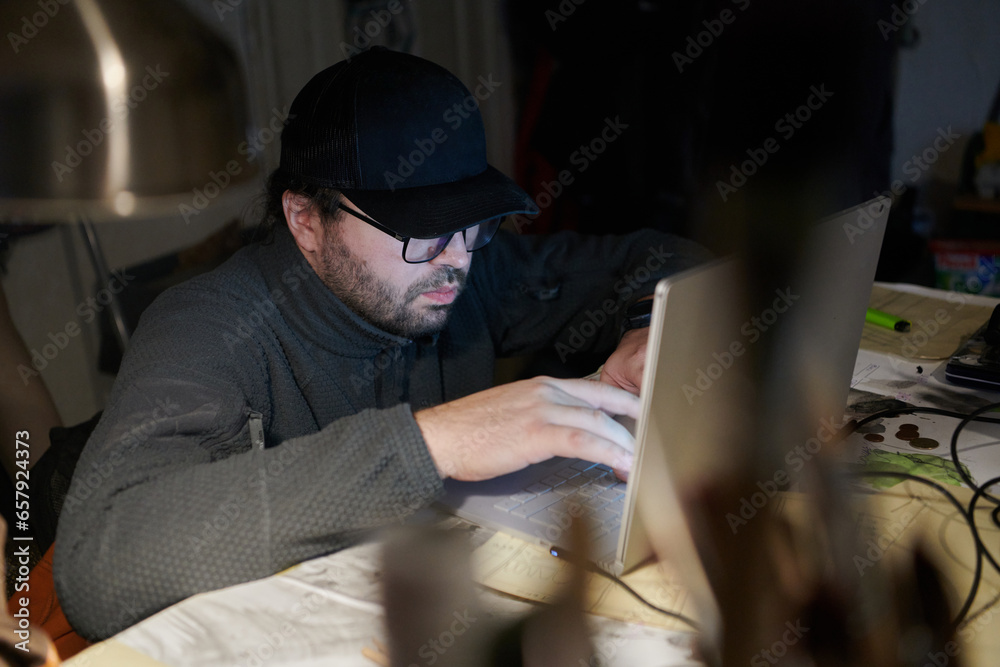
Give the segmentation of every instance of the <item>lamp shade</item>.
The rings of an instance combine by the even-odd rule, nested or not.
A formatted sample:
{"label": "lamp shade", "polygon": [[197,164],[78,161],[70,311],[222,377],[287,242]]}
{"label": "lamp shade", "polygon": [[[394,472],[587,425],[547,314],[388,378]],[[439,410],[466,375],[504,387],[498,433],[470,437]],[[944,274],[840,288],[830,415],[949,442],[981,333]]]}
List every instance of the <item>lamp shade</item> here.
{"label": "lamp shade", "polygon": [[248,123],[245,89],[236,56],[226,42],[181,4],[171,0],[4,0],[0,5],[0,22],[6,42],[0,49],[0,218],[17,223],[73,221],[82,217],[97,220],[178,216],[186,206],[201,209],[231,198],[252,181],[257,167],[245,158]]}

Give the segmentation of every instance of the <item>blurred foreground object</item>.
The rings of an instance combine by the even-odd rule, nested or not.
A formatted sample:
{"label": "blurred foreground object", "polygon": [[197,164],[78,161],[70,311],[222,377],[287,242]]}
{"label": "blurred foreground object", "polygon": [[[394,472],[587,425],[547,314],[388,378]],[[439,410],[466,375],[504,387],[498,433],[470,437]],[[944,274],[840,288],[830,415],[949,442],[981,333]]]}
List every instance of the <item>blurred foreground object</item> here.
{"label": "blurred foreground object", "polygon": [[[584,592],[584,573],[581,561],[571,560],[573,567],[555,604],[542,606],[511,624],[503,624],[488,616],[479,604],[473,582],[470,555],[465,538],[456,532],[408,530],[403,529],[387,541],[383,555],[386,628],[389,635],[389,664],[400,667],[416,664],[435,664],[440,666],[483,667],[572,667],[595,664],[596,655],[582,608]],[[573,527],[576,543],[584,550],[583,527],[577,523]]]}

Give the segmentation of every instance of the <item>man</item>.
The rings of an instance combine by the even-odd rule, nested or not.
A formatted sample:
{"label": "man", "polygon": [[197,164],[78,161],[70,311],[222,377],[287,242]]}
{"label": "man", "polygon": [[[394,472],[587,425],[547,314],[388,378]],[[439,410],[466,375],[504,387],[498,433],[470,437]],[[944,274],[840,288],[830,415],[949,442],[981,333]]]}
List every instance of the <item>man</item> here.
{"label": "man", "polygon": [[[191,594],[270,575],[292,564],[340,549],[434,501],[445,477],[469,480],[487,479],[557,455],[581,457],[628,471],[633,439],[609,414],[638,415],[636,388],[641,378],[645,331],[629,331],[605,366],[606,383],[538,378],[491,388],[494,358],[550,347],[611,297],[635,299],[653,290],[654,278],[702,260],[702,250],[686,241],[649,233],[623,239],[586,239],[568,235],[546,240],[496,232],[500,216],[537,211],[525,193],[486,162],[483,125],[468,90],[446,70],[416,57],[377,48],[318,73],[295,98],[282,138],[281,163],[267,187],[273,241],[247,246],[219,269],[166,292],[144,314],[118,377],[108,405],[80,460],[61,516],[55,558],[57,590],[68,619],[88,639],[101,639]],[[617,343],[622,315],[617,306],[602,327],[577,347],[611,351]],[[630,275],[639,265],[649,279],[640,286]]]}

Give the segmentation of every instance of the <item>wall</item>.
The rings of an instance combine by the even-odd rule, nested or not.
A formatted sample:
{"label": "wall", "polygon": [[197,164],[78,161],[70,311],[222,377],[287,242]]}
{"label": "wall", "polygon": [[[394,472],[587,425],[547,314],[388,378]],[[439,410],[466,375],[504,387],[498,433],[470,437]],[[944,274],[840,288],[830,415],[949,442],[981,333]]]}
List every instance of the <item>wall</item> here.
{"label": "wall", "polygon": [[[981,128],[1000,83],[1000,4],[994,0],[922,0],[915,3],[917,10],[909,14],[908,22],[920,34],[915,48],[901,48],[899,57],[895,117],[895,149],[892,161],[892,177],[925,188],[923,225],[928,231],[936,216],[946,220],[952,197],[959,179],[961,160],[970,137]],[[934,156],[933,143],[941,130],[946,134],[949,127],[960,137],[932,162],[921,159],[926,150],[928,159]],[[912,6],[898,1],[897,7]]]}

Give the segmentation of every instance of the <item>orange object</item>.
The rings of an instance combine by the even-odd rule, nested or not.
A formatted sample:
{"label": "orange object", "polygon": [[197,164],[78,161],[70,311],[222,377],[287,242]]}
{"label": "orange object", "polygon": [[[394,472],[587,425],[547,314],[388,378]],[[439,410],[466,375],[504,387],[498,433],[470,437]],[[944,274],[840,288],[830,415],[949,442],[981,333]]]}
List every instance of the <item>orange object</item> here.
{"label": "orange object", "polygon": [[975,159],[975,166],[978,168],[991,163],[1000,162],[1000,123],[987,122],[984,127],[983,134],[984,147],[982,152]]}
{"label": "orange object", "polygon": [[21,609],[20,598],[27,598],[32,628],[40,628],[47,633],[58,652],[57,656],[50,650],[46,665],[58,665],[60,656],[64,661],[90,646],[90,642],[81,637],[72,629],[61,608],[55,591],[53,575],[53,560],[54,546],[52,544],[28,575],[28,592],[16,592],[8,601],[8,612],[12,615]]}

